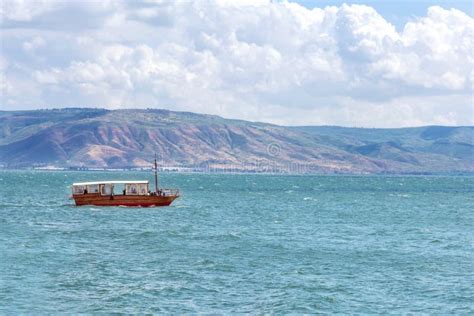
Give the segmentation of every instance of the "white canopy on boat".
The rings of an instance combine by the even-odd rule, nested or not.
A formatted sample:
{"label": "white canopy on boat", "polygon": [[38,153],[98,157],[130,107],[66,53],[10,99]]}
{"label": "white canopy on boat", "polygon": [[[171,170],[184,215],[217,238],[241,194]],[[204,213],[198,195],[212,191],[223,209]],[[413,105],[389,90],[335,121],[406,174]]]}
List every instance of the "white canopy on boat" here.
{"label": "white canopy on boat", "polygon": [[76,186],[87,186],[103,184],[147,184],[150,182],[148,181],[143,181],[132,180],[128,181],[102,181],[90,182],[74,183],[71,185]]}

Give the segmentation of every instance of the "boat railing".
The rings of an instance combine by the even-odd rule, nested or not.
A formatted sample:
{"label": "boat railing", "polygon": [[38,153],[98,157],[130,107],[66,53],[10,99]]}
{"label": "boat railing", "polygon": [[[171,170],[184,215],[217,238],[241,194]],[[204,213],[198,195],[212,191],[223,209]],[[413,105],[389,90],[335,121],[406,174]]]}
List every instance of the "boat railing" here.
{"label": "boat railing", "polygon": [[179,195],[179,189],[162,188],[161,190],[160,188],[161,195],[166,196],[175,196]]}

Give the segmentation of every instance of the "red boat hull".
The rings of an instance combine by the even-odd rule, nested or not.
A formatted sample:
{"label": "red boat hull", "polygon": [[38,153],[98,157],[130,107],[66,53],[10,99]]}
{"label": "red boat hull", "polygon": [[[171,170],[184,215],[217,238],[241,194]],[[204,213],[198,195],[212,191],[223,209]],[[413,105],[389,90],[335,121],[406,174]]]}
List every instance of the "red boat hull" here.
{"label": "red boat hull", "polygon": [[161,195],[122,195],[104,196],[98,193],[87,194],[73,195],[72,198],[74,199],[77,206],[89,205],[100,206],[117,206],[140,207],[145,207],[168,206],[179,196],[177,195],[169,195],[165,196]]}

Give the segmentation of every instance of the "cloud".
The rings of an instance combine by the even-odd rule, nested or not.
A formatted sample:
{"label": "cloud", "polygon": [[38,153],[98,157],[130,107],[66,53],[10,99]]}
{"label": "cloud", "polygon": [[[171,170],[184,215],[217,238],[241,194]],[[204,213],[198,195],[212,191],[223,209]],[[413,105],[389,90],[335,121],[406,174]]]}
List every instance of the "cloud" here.
{"label": "cloud", "polygon": [[34,5],[30,2],[23,0],[16,1],[7,1],[3,3],[0,7],[0,16],[2,19],[2,21],[30,21],[34,18],[38,16],[54,9],[56,5],[51,1],[39,0],[34,2]]}
{"label": "cloud", "polygon": [[45,44],[45,42],[43,38],[38,36],[28,41],[25,41],[22,46],[24,50],[29,52],[37,49],[44,46]]}
{"label": "cloud", "polygon": [[[369,5],[347,5],[309,9],[292,2],[260,2],[238,3],[225,1],[177,2],[152,1],[140,2],[107,1],[102,3],[90,2],[42,2],[34,8],[21,1],[12,3],[2,10],[2,78],[0,106],[5,109],[38,107],[87,106],[118,108],[155,107],[218,114],[223,116],[288,124],[339,124],[355,126],[404,126],[430,124],[474,124],[473,106],[474,20],[460,10],[430,7],[425,17],[414,18],[399,32]],[[62,27],[62,21],[73,19]]]}

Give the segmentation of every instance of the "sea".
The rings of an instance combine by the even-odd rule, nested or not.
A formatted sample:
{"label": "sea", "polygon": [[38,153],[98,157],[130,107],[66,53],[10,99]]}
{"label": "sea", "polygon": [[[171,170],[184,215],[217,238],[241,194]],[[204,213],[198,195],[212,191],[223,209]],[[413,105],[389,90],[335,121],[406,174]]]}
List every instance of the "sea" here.
{"label": "sea", "polygon": [[167,173],[160,175],[160,187],[179,187],[183,195],[169,207],[154,208],[96,207],[92,206],[76,207],[70,199],[70,186],[73,182],[102,180],[153,179],[150,172],[22,171],[0,171],[0,315],[33,314],[221,314],[409,314],[474,315],[474,177],[454,176],[315,176]]}

